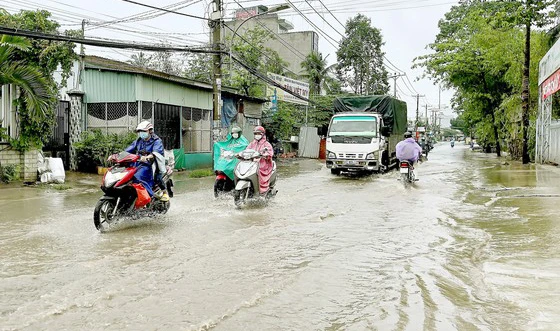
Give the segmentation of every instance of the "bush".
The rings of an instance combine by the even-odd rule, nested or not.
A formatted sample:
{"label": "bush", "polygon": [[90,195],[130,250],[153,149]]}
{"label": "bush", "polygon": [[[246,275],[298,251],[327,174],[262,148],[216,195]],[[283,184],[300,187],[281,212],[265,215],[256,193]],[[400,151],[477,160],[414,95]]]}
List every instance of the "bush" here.
{"label": "bush", "polygon": [[0,182],[8,183],[12,181],[20,179],[19,178],[20,173],[19,170],[19,166],[15,165],[8,165],[2,166],[0,163]]}
{"label": "bush", "polygon": [[101,166],[106,167],[110,165],[107,159],[111,154],[117,153],[122,151],[132,143],[136,138],[136,134],[129,132],[121,134],[104,134],[99,130],[94,130],[92,131],[87,131],[82,133],[81,141],[76,144],[76,148],[78,165],[78,170],[85,172],[96,172],[96,167]]}

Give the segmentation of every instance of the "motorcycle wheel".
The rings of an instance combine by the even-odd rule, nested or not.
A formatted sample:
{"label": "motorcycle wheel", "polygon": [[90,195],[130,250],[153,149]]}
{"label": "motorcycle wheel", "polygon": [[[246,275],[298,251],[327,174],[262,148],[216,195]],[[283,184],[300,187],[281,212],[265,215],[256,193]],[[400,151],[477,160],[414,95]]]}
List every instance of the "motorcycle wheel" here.
{"label": "motorcycle wheel", "polygon": [[236,206],[236,207],[240,207],[244,204],[246,203],[246,197],[248,188],[244,188],[246,189],[239,190],[235,190],[233,194],[234,198],[234,202]]}
{"label": "motorcycle wheel", "polygon": [[214,195],[216,199],[219,195],[219,193],[224,191],[225,181],[221,180],[216,180],[214,186]]}
{"label": "motorcycle wheel", "polygon": [[170,207],[170,201],[159,201],[157,205],[155,206],[155,210],[160,214],[166,214],[168,211]]}
{"label": "motorcycle wheel", "polygon": [[101,200],[97,202],[94,211],[94,224],[97,230],[102,231],[106,230],[112,223],[116,221],[117,217],[111,215],[115,206],[115,202],[112,200]]}

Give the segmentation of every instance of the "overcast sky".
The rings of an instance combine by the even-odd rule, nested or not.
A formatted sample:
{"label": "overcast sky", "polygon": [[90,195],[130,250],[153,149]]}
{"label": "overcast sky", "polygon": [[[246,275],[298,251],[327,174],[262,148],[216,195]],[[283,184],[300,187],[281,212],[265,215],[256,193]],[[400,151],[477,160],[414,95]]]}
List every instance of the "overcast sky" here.
{"label": "overcast sky", "polygon": [[[434,40],[438,30],[438,22],[457,0],[321,0],[289,0],[317,27],[312,27],[302,16],[293,9],[285,10],[279,13],[284,18],[292,22],[295,27],[294,31],[320,30],[319,49],[330,65],[336,61],[336,45],[344,31],[339,21],[344,24],[349,18],[361,13],[371,18],[372,25],[381,30],[385,44],[382,48],[390,62],[408,75],[410,83],[403,77],[397,80],[399,98],[407,102],[409,118],[414,118],[416,110],[416,98],[411,95],[418,93],[425,96],[420,99],[420,107],[423,111],[425,106],[438,107],[438,86],[428,79],[417,80],[424,72],[420,69],[411,69],[414,58],[429,52],[426,46]],[[89,19],[86,29],[86,37],[98,37],[156,43],[164,37],[169,42],[177,44],[199,45],[209,40],[207,21],[167,13],[157,12],[147,8],[120,0],[2,0],[0,6],[12,12],[24,9],[34,9],[41,8],[52,12],[56,20],[63,24],[62,29],[79,29],[82,19]],[[144,3],[159,7],[176,4],[183,7],[176,11],[193,15],[208,17],[210,2],[198,0],[135,0]],[[131,57],[132,51],[115,50],[87,47],[85,53],[121,60]],[[240,8],[236,1],[245,7],[261,4],[271,6],[283,3],[283,1],[225,0],[226,15],[231,15],[235,9]],[[116,23],[100,27],[97,23],[124,18],[145,13],[150,18],[137,21]],[[441,105],[450,105],[452,92],[443,90],[441,94]],[[324,6],[331,10],[336,19],[326,11]],[[323,37],[323,32],[335,40]],[[311,6],[317,10],[322,16],[314,12]],[[393,80],[391,79],[391,94],[393,90]]]}

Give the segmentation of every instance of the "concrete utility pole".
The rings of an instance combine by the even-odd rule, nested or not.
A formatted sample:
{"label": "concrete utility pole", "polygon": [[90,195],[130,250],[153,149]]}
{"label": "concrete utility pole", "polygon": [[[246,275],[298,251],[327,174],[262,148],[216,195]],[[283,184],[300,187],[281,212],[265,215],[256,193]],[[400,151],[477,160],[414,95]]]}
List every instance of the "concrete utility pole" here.
{"label": "concrete utility pole", "polygon": [[222,61],[222,57],[221,53],[222,47],[221,39],[222,15],[222,0],[213,0],[214,4],[214,8],[209,25],[212,30],[212,36],[213,50],[217,52],[213,56],[213,121],[219,121],[221,112],[221,95],[222,73],[221,69]]}
{"label": "concrete utility pole", "polygon": [[420,97],[424,97],[424,95],[417,94],[416,96],[417,100],[416,118],[415,126],[415,130],[417,131],[419,119],[419,99]]}
{"label": "concrete utility pole", "polygon": [[425,126],[427,130],[428,124],[428,104],[426,104],[425,107],[425,119],[426,121]]}
{"label": "concrete utility pole", "polygon": [[403,73],[398,74],[396,73],[390,76],[388,76],[389,79],[393,78],[394,80],[394,96],[396,99],[396,87],[397,89],[396,82],[397,78],[404,76],[406,75]]}

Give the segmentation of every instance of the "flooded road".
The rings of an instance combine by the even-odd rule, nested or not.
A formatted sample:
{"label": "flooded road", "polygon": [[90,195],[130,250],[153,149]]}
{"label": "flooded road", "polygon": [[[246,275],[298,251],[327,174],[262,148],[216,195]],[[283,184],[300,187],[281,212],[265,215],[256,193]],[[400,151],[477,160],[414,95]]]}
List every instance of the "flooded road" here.
{"label": "flooded road", "polygon": [[267,206],[235,210],[232,198],[214,200],[211,186],[213,178],[179,181],[170,212],[162,218],[131,222],[110,233],[98,234],[92,223],[93,207],[100,194],[95,186],[86,181],[65,192],[25,188],[0,190],[0,281],[0,330],[421,330],[558,330],[560,323],[560,222],[560,170],[551,167],[525,166],[468,150],[465,146],[438,145],[430,154],[430,160],[418,166],[417,183],[411,188],[404,188],[396,172],[364,178],[335,177],[318,161],[302,160],[282,165],[277,197]]}

